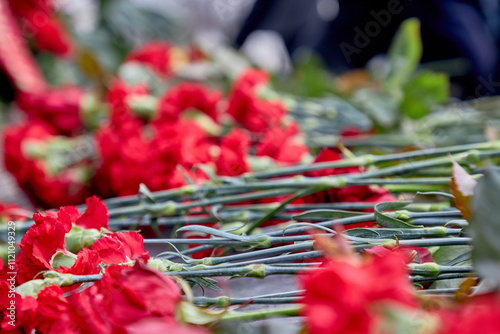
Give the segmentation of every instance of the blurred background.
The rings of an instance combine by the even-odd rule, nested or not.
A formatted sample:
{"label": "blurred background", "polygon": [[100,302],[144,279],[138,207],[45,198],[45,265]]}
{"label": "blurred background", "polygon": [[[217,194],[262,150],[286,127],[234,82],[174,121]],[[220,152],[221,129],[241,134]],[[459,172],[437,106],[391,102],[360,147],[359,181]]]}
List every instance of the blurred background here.
{"label": "blurred background", "polygon": [[[386,53],[396,30],[405,19],[415,17],[420,20],[423,45],[422,67],[448,73],[452,79],[452,95],[464,99],[496,94],[498,89],[500,21],[499,0],[391,0],[387,1],[337,0],[135,0],[114,1],[110,0],[56,0],[54,5],[80,47],[93,53],[108,71],[115,70],[130,48],[139,46],[150,40],[164,39],[177,43],[195,42],[209,49],[230,45],[238,48],[255,64],[275,73],[289,73],[294,63],[312,52],[319,56],[324,65],[334,73],[340,74],[352,69],[363,68],[371,62],[377,67],[377,58]],[[8,90],[5,86],[1,94],[8,99]]]}

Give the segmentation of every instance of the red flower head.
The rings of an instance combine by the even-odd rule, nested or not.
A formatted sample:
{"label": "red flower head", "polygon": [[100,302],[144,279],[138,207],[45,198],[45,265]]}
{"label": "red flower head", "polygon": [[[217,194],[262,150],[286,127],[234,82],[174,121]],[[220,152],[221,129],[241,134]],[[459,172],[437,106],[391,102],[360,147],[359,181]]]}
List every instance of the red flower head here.
{"label": "red flower head", "polygon": [[303,312],[306,317],[307,326],[310,334],[359,333],[370,333],[376,321],[378,307],[394,305],[406,307],[414,307],[416,303],[413,293],[413,289],[408,279],[404,256],[397,253],[391,253],[384,257],[370,257],[359,263],[346,260],[330,260],[317,269],[302,276],[300,282],[305,290],[303,301],[305,305]]}
{"label": "red flower head", "polygon": [[[107,102],[110,106],[111,112],[111,125],[115,128],[126,130],[130,127],[134,130],[138,125],[135,123],[142,124],[140,118],[134,114],[132,110],[129,106],[129,99],[135,96],[144,96],[148,94],[148,89],[146,85],[142,84],[138,84],[131,87],[124,82],[118,79],[115,79],[112,84],[108,92],[107,98]],[[121,134],[126,136],[126,132]],[[132,125],[125,124],[127,123],[132,123]]]}
{"label": "red flower head", "polygon": [[17,257],[18,274],[17,278],[19,285],[34,278],[39,272],[52,269],[51,262],[52,256],[59,250],[64,251],[65,237],[65,233],[69,231],[65,227],[60,221],[51,217],[43,216],[37,212],[33,217],[34,223],[22,238],[20,245],[21,250]]}
{"label": "red flower head", "polygon": [[14,13],[22,22],[25,26],[25,30],[30,33],[33,37],[39,50],[49,52],[59,56],[67,57],[73,55],[73,44],[69,35],[64,27],[56,16],[52,0],[33,1],[29,0],[25,1],[9,0],[9,3]]}
{"label": "red flower head", "polygon": [[[58,272],[63,273],[70,273],[74,275],[89,275],[96,274],[100,273],[99,264],[102,262],[97,251],[87,248],[83,248],[77,255],[75,263],[70,267],[61,266],[57,270]],[[71,290],[76,286],[72,286],[67,290]]]}
{"label": "red flower head", "polygon": [[84,160],[73,166],[60,167],[57,163],[62,161],[49,156],[51,146],[63,142],[69,145],[75,145],[71,138],[55,137],[55,132],[46,125],[37,121],[10,127],[4,130],[5,163],[7,170],[14,174],[19,184],[32,198],[35,203],[42,207],[50,208],[62,205],[69,205],[82,203],[85,198],[89,196],[88,173],[89,161]]}
{"label": "red flower head", "polygon": [[106,264],[119,264],[138,259],[138,258],[143,257],[149,258],[149,253],[144,250],[144,246],[143,237],[135,231],[128,232],[124,232],[107,234],[93,243],[91,249],[97,251],[102,262]]}
{"label": "red flower head", "polygon": [[78,333],[75,329],[70,326],[70,312],[69,314],[70,307],[67,300],[64,296],[63,291],[59,286],[55,285],[46,287],[40,291],[37,297],[38,305],[39,323],[37,327],[38,330],[43,333]]}
{"label": "red flower head", "polygon": [[440,318],[440,330],[435,334],[466,334],[470,333],[493,334],[500,333],[500,296],[499,292],[476,296],[455,308],[447,310],[440,310],[437,312]]}
{"label": "red flower head", "polygon": [[161,76],[166,77],[170,77],[172,72],[171,55],[171,51],[172,47],[170,43],[162,41],[154,41],[146,44],[139,48],[132,50],[127,56],[125,61],[129,62],[133,61],[138,62],[144,64],[152,70]]}
{"label": "red flower head", "polygon": [[256,155],[261,156],[268,156],[286,165],[299,163],[301,160],[309,151],[306,145],[301,141],[297,137],[299,130],[297,123],[293,122],[284,128],[280,126],[272,127],[266,131],[256,147]]}
{"label": "red flower head", "polygon": [[72,224],[74,224],[85,229],[95,229],[99,230],[102,228],[109,229],[108,224],[109,217],[107,208],[103,201],[96,196],[93,196],[86,199],[87,208],[81,215],[76,208],[72,206],[61,207],[60,210],[57,214],[58,219],[65,225],[67,230],[71,229]]}
{"label": "red flower head", "polygon": [[54,14],[45,12],[44,10],[33,10],[25,18],[26,27],[33,35],[34,39],[39,50],[52,53],[52,54],[64,57],[68,57],[72,56],[74,47],[70,37],[61,23],[61,22]]}
{"label": "red flower head", "polygon": [[155,124],[155,137],[151,144],[153,148],[157,150],[156,153],[164,164],[172,166],[179,164],[188,170],[197,164],[202,164],[210,162],[212,158],[210,154],[210,149],[213,145],[213,142],[209,140],[207,134],[200,125],[193,121],[180,121],[174,124]]}
{"label": "red flower head", "polygon": [[70,134],[82,129],[81,106],[81,102],[85,92],[80,88],[76,86],[64,86],[66,87],[44,89],[46,90],[33,93],[19,92],[17,96],[16,101],[21,109],[23,109],[32,119],[38,119],[50,124],[62,134]]}
{"label": "red flower head", "polygon": [[242,73],[238,79],[234,83],[231,92],[227,113],[232,116],[235,120],[249,131],[261,133],[266,131],[270,127],[279,125],[286,113],[284,105],[279,101],[271,101],[265,100],[259,97],[257,91],[258,86],[266,85],[269,81],[269,75],[265,72],[254,69],[248,69]]}
{"label": "red flower head", "polygon": [[146,324],[161,322],[164,326],[169,328],[168,332],[175,332],[177,325],[174,318],[177,305],[181,299],[180,291],[176,284],[168,277],[153,269],[149,268],[141,261],[137,261],[134,267],[124,266],[111,266],[107,268],[101,281],[96,282],[95,285],[79,294],[75,293],[68,297],[70,308],[70,328],[78,328],[78,333],[136,333],[133,329],[142,328],[147,329]]}
{"label": "red flower head", "polygon": [[183,82],[170,89],[160,98],[158,108],[158,121],[174,122],[178,120],[182,112],[190,110],[196,110],[204,113],[215,121],[217,121],[217,106],[223,96],[220,91],[211,91],[205,86],[199,83]]}
{"label": "red flower head", "polygon": [[[36,299],[30,296],[23,298],[17,293],[11,290],[11,285],[7,280],[2,280],[0,283],[0,328],[2,333],[31,333],[36,328],[39,318],[37,310],[38,304]],[[14,326],[12,326],[12,322],[15,318]],[[16,304],[11,304],[12,300]]]}
{"label": "red flower head", "polygon": [[156,270],[149,268],[139,259],[134,267],[118,266],[112,266],[107,269],[100,283],[102,292],[104,299],[104,308],[107,312],[110,322],[117,326],[125,326],[145,318],[152,317],[158,317],[174,319],[176,307],[181,299],[180,290],[173,280]]}
{"label": "red flower head", "polygon": [[12,126],[5,127],[3,132],[4,140],[5,165],[7,170],[13,174],[14,174],[18,182],[22,186],[27,182],[28,182],[31,175],[32,165],[23,149],[23,142],[30,140],[44,142],[51,138],[56,134],[52,128],[41,122],[33,121],[33,122]]}
{"label": "red flower head", "polygon": [[221,140],[220,153],[216,159],[217,174],[224,176],[237,176],[250,171],[250,168],[246,160],[247,156],[249,155],[250,143],[250,139],[248,133],[241,129],[235,128]]}

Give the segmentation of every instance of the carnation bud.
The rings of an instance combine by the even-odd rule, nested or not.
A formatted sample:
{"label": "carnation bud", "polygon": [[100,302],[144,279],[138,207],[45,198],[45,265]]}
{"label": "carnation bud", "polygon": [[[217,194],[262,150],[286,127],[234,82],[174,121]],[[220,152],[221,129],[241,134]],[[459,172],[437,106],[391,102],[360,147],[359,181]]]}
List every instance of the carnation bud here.
{"label": "carnation bud", "polygon": [[73,226],[70,231],[65,237],[66,249],[72,253],[76,254],[85,247],[91,247],[95,241],[101,237],[101,233],[96,229],[83,229],[78,226]]}
{"label": "carnation bud", "polygon": [[267,156],[249,156],[247,159],[251,167],[250,169],[255,172],[263,171],[267,171],[271,169],[276,168],[277,166],[276,162],[271,158]]}
{"label": "carnation bud", "polygon": [[53,271],[49,271],[44,273],[44,278],[45,285],[72,286],[74,283],[72,274],[65,274]]}
{"label": "carnation bud", "polygon": [[153,259],[149,259],[147,264],[148,266],[149,267],[157,270],[161,272],[169,272],[168,267],[174,264],[174,262],[164,259],[154,258]]}

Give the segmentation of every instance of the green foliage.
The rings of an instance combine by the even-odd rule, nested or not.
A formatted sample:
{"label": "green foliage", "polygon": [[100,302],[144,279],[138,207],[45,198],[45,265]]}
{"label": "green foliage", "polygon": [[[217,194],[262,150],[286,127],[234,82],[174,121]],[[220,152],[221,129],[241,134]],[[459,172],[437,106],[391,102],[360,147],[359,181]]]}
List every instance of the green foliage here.
{"label": "green foliage", "polygon": [[399,90],[406,83],[407,83],[417,68],[422,55],[422,43],[420,33],[420,23],[417,19],[414,18],[404,21],[398,30],[392,42],[388,53],[390,68],[389,73],[385,81],[385,86],[387,91]]}
{"label": "green foliage", "polygon": [[304,97],[324,97],[326,93],[334,93],[333,78],[325,67],[321,60],[316,54],[302,54],[296,57],[294,65],[294,70],[291,78],[287,76],[285,77],[275,76],[273,79],[273,85],[281,91],[292,93],[292,94]]}
{"label": "green foliage", "polygon": [[403,114],[411,118],[416,119],[424,117],[436,106],[447,102],[449,95],[449,79],[447,75],[443,73],[436,73],[428,71],[422,71],[418,73],[405,84],[403,88],[403,99],[400,105],[400,108]]}

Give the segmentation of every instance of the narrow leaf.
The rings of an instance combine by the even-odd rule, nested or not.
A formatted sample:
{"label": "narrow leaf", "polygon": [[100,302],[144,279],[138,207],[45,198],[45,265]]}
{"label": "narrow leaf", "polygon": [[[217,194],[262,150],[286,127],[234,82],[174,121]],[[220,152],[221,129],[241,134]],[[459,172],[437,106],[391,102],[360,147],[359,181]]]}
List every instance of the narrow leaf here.
{"label": "narrow leaf", "polygon": [[377,204],[374,208],[376,221],[380,226],[391,228],[416,228],[417,226],[412,225],[405,222],[399,219],[391,217],[382,212],[388,210],[398,210],[403,208],[412,203],[410,202],[385,202]]}

